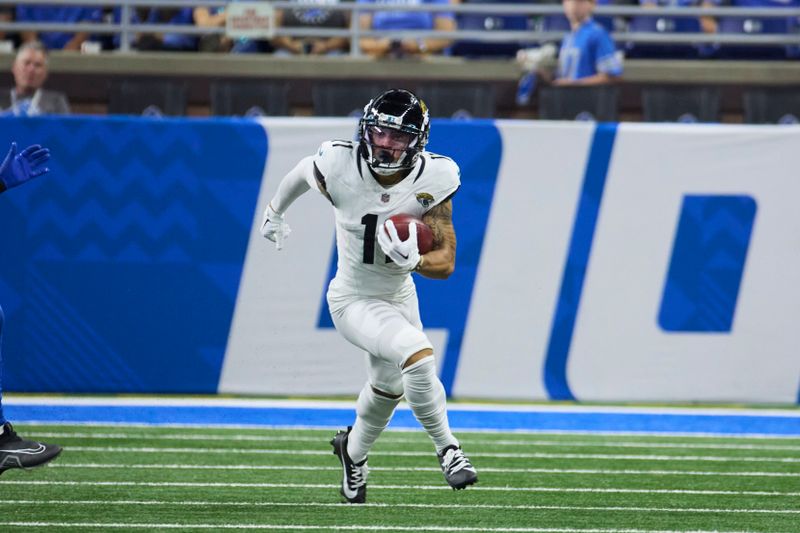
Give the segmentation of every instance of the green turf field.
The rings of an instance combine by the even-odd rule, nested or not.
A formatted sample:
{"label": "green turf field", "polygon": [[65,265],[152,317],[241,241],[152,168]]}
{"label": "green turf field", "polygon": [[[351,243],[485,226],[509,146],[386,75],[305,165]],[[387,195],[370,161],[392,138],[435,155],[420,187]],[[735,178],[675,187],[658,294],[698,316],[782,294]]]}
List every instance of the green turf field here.
{"label": "green turf field", "polygon": [[491,433],[457,433],[480,475],[479,485],[455,493],[446,486],[425,433],[388,431],[381,437],[371,455],[367,505],[346,505],[337,492],[341,471],[328,443],[334,430],[209,429],[119,426],[51,426],[18,424],[16,430],[25,437],[62,444],[66,450],[53,465],[27,472],[12,470],[0,475],[0,531],[153,531],[254,529],[276,531],[629,531],[743,531],[799,533],[800,529],[800,439],[681,437]]}

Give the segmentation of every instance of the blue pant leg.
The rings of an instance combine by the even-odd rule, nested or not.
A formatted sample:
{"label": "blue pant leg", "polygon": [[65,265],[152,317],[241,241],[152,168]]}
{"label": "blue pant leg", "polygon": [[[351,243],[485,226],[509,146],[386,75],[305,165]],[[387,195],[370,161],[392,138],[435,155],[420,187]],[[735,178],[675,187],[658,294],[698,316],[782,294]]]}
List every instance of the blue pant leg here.
{"label": "blue pant leg", "polygon": [[2,331],[4,319],[3,309],[0,305],[0,425],[5,424],[6,420],[3,414],[2,403]]}

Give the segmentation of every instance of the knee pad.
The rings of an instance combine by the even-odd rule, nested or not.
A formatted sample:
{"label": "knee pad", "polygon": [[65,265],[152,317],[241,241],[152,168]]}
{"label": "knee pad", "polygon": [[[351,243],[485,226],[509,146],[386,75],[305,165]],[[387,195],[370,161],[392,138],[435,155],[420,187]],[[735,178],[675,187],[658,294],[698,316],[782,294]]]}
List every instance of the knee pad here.
{"label": "knee pad", "polygon": [[433,349],[432,345],[425,334],[420,330],[409,324],[407,324],[397,330],[386,335],[380,339],[380,351],[381,355],[388,358],[393,361],[400,369],[407,359],[416,353],[425,349]]}

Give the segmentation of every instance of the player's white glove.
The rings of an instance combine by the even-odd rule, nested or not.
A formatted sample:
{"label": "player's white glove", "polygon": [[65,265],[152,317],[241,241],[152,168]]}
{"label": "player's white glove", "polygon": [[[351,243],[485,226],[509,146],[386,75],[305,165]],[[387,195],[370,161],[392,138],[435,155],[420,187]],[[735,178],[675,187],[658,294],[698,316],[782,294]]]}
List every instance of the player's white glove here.
{"label": "player's white glove", "polygon": [[282,250],[284,240],[288,237],[291,232],[289,225],[284,220],[283,214],[276,213],[269,203],[264,214],[264,219],[260,231],[265,238],[276,243],[276,250]]}
{"label": "player's white glove", "polygon": [[379,244],[385,255],[391,258],[394,263],[403,269],[409,271],[413,271],[420,262],[420,256],[418,248],[416,225],[417,224],[413,222],[408,225],[409,237],[405,241],[401,240],[399,236],[392,220],[387,220],[385,224],[380,227],[377,234],[377,239]]}

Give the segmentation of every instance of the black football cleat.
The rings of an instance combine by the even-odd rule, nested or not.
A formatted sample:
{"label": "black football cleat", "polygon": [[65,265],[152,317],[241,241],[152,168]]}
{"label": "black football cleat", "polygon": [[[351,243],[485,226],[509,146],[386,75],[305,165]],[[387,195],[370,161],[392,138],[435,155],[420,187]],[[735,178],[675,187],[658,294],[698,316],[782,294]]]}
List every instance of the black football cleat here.
{"label": "black football cleat", "polygon": [[478,481],[477,472],[463,452],[460,447],[451,445],[444,449],[441,455],[438,455],[439,462],[446,480],[451,487],[455,490],[461,490]]}
{"label": "black football cleat", "polygon": [[361,463],[354,463],[349,456],[347,452],[347,438],[352,428],[349,425],[346,431],[339,431],[330,442],[334,449],[334,453],[339,459],[343,469],[343,477],[340,492],[348,503],[354,503],[358,504],[365,503],[366,499],[366,485],[368,472],[367,461],[366,457]]}
{"label": "black football cleat", "polygon": [[26,440],[18,436],[10,423],[6,422],[3,426],[3,432],[0,436],[0,474],[7,470],[14,468],[27,469],[43,465],[56,458],[62,451],[61,446]]}

